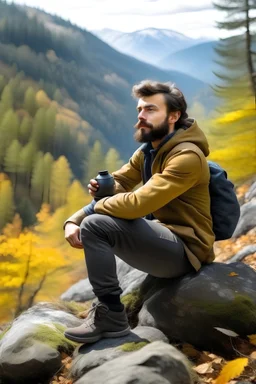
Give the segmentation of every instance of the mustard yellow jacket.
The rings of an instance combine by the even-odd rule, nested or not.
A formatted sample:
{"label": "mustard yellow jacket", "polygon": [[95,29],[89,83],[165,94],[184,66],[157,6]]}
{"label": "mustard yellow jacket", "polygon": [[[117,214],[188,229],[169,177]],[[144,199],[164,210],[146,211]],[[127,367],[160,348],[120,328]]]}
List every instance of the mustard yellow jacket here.
{"label": "mustard yellow jacket", "polygon": [[[134,189],[142,180],[144,154],[141,148],[135,151],[129,162],[120,169],[112,174],[116,183],[116,192],[114,196],[104,198],[97,202],[94,208],[95,212],[129,220],[140,218],[152,212],[158,222],[177,234],[183,242],[188,257],[193,267],[197,270],[201,267],[201,263],[211,263],[214,259],[213,245],[215,238],[212,228],[212,220],[210,212],[209,179],[210,179],[209,169],[206,159],[209,153],[207,139],[194,119],[188,129],[179,129],[174,136],[161,147],[157,153],[152,165],[152,177],[142,186],[135,190]],[[188,142],[195,144],[190,146],[185,144]],[[179,144],[177,151],[174,147]]]}

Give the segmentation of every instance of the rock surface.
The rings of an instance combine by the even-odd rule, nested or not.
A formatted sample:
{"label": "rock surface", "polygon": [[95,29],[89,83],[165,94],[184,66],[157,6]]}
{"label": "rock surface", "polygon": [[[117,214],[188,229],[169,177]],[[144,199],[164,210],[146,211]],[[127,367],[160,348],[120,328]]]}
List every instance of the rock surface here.
{"label": "rock surface", "polygon": [[58,371],[61,366],[61,355],[58,349],[60,348],[65,351],[70,352],[74,347],[68,340],[63,337],[63,330],[67,327],[77,326],[81,324],[81,321],[71,314],[58,309],[53,304],[45,303],[41,303],[31,308],[18,317],[13,323],[11,327],[0,341],[0,354],[1,358],[0,371],[1,383],[8,384],[23,384],[48,383],[50,378]]}
{"label": "rock surface", "polygon": [[248,191],[245,195],[245,199],[249,201],[253,199],[254,198],[256,198],[256,182],[254,182],[251,186]]}
{"label": "rock surface", "polygon": [[120,357],[105,363],[101,366],[92,370],[76,382],[76,384],[86,384],[90,383],[97,384],[126,384],[193,384],[193,379],[188,361],[184,355],[172,346],[160,341],[156,341],[127,356]]}
{"label": "rock surface", "polygon": [[[97,342],[97,344],[85,344],[77,348],[74,353],[70,373],[73,378],[79,378],[92,369],[102,365],[104,363],[112,360],[123,355],[128,355],[134,352],[128,352],[131,350],[136,349],[136,346],[144,345],[144,343],[159,341],[168,342],[167,338],[160,330],[149,327],[137,327],[132,330],[130,334],[124,337],[113,339],[103,339]],[[125,350],[122,346],[126,346]]]}
{"label": "rock surface", "polygon": [[240,218],[234,233],[232,237],[235,238],[240,236],[246,233],[253,228],[256,227],[256,199],[253,199],[247,203],[243,204],[241,208],[241,213]]}
{"label": "rock surface", "polygon": [[227,264],[233,263],[234,262],[241,261],[247,256],[252,254],[256,252],[256,245],[250,244],[252,245],[248,245],[241,249],[238,253],[228,260],[227,259]]}
{"label": "rock surface", "polygon": [[139,325],[156,326],[171,340],[184,341],[202,349],[225,353],[234,352],[230,337],[218,331],[216,327],[232,330],[242,337],[256,333],[256,274],[253,269],[242,263],[225,264],[221,263],[214,263],[203,267],[196,274],[190,274],[185,277],[171,281],[149,277],[142,286],[141,291],[146,300],[139,314]]}

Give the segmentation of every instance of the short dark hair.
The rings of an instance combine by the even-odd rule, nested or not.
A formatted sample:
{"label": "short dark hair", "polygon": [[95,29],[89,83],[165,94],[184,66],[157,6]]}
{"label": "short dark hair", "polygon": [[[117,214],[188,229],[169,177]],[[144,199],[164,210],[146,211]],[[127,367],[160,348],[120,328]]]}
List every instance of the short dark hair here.
{"label": "short dark hair", "polygon": [[148,80],[143,80],[138,84],[134,85],[132,89],[132,97],[138,98],[150,96],[161,93],[165,99],[167,109],[167,113],[179,111],[181,112],[181,116],[175,124],[175,129],[178,129],[182,127],[187,127],[191,124],[188,121],[188,115],[186,111],[187,109],[187,103],[183,94],[174,84],[170,82],[162,83],[156,81]]}

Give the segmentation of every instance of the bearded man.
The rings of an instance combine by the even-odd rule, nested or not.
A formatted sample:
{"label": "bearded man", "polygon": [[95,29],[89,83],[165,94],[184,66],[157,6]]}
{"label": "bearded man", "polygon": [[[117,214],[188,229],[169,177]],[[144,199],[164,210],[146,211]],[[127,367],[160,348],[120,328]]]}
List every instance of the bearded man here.
{"label": "bearded man", "polygon": [[[202,264],[210,263],[214,260],[213,244],[215,239],[212,227],[209,188],[210,173],[206,158],[209,153],[207,139],[195,120],[187,117],[187,104],[181,91],[172,84],[146,80],[133,87],[133,94],[137,99],[138,122],[135,126],[135,140],[143,144],[134,153],[127,164],[117,171],[112,173],[115,181],[115,195],[91,203],[71,216],[65,223],[65,238],[73,248],[84,248],[89,281],[98,300],[93,306],[88,317],[80,327],[67,329],[65,335],[68,339],[83,343],[92,343],[104,337],[117,337],[126,335],[130,330],[124,307],[120,300],[121,289],[116,274],[115,255],[133,267],[154,276],[162,278],[176,278],[200,269]],[[88,185],[90,194],[94,196],[98,186],[97,181],[93,179]],[[144,184],[137,189],[133,189],[142,182]]]}

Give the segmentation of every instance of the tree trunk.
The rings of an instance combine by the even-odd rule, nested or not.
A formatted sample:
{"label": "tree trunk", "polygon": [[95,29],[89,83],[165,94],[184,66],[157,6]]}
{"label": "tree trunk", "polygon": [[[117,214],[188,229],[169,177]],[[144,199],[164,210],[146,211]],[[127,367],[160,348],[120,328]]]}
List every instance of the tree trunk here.
{"label": "tree trunk", "polygon": [[249,72],[250,80],[255,102],[255,110],[256,108],[256,71],[254,68],[253,64],[252,45],[252,38],[250,32],[250,28],[249,7],[249,0],[245,0],[246,23],[246,46],[247,64]]}

